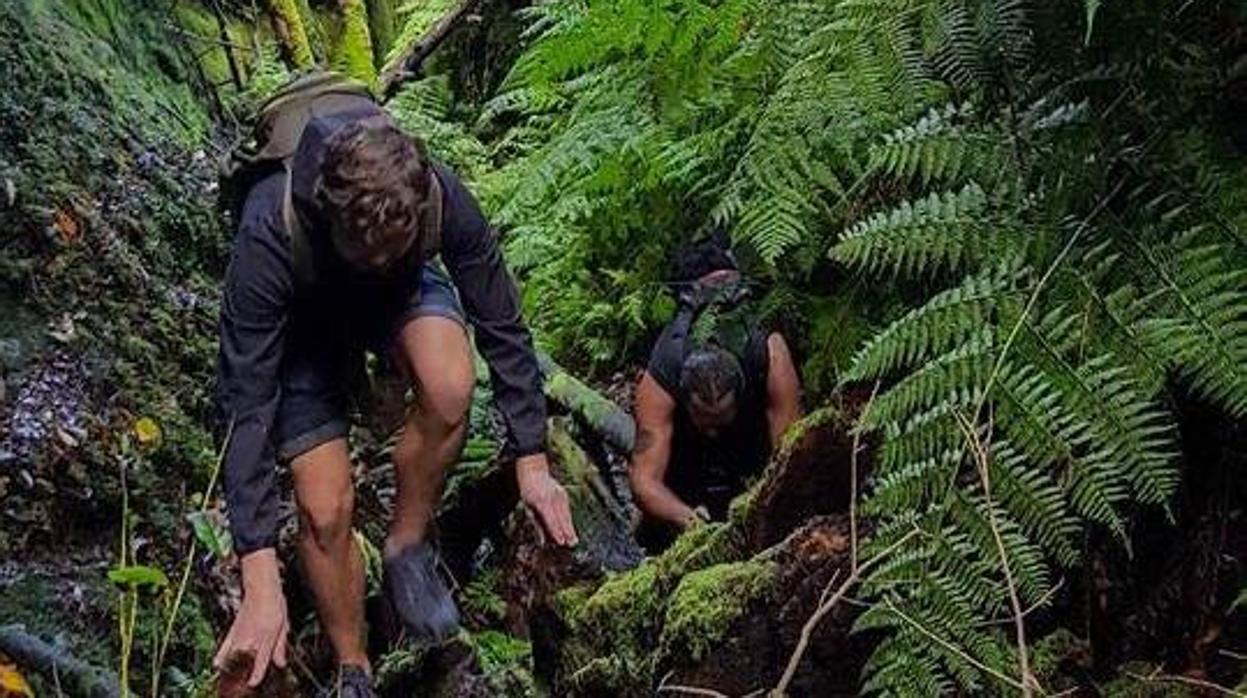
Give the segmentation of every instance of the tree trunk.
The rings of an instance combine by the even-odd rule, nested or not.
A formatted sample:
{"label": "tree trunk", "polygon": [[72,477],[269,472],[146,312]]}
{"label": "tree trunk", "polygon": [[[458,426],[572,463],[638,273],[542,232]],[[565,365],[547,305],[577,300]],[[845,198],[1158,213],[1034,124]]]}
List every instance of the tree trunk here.
{"label": "tree trunk", "polygon": [[367,0],[367,6],[374,61],[374,65],[383,66],[396,38],[397,26],[397,15],[395,5],[395,0]]}
{"label": "tree trunk", "polygon": [[368,13],[364,0],[337,0],[338,25],[330,55],[330,63],[336,70],[371,85],[376,78],[376,68],[373,62],[373,48],[369,25]]}
{"label": "tree trunk", "polygon": [[[651,696],[663,685],[678,696],[677,685],[737,696],[770,689],[780,680],[807,623],[824,598],[824,591],[849,577],[852,526],[845,512],[853,441],[849,434],[851,420],[838,411],[824,410],[799,423],[788,447],[774,458],[758,484],[736,500],[728,521],[700,525],[683,534],[669,550],[627,573],[570,587],[562,586],[528,603],[536,669],[559,696]],[[870,648],[870,638],[849,635],[858,609],[849,603],[838,603],[809,631],[810,641],[787,689],[787,696],[857,696],[857,680]],[[540,569],[548,570],[559,561],[546,560]]]}
{"label": "tree trunk", "polygon": [[311,68],[315,61],[301,15],[296,0],[269,0],[270,15],[274,30],[282,47],[286,62],[292,69],[301,70]]}

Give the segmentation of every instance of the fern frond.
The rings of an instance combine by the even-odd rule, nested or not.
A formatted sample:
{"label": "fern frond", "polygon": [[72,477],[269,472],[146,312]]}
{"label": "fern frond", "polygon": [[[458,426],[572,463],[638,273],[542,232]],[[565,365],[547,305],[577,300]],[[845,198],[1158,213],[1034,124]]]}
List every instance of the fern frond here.
{"label": "fern frond", "polygon": [[1016,246],[1002,222],[987,214],[988,202],[983,190],[973,183],[956,192],[935,192],[915,202],[903,201],[890,211],[878,213],[846,230],[830,253],[833,259],[873,274],[889,273],[902,278],[920,278],[942,269],[955,271],[972,265],[989,249],[998,255]]}

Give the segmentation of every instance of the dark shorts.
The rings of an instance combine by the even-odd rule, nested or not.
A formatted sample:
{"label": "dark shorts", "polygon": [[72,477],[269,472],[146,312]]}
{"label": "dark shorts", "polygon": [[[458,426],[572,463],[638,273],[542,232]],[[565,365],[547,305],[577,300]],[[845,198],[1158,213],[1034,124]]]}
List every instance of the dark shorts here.
{"label": "dark shorts", "polygon": [[366,349],[385,357],[405,323],[419,317],[442,316],[464,325],[463,311],[452,283],[440,267],[426,263],[419,280],[419,293],[413,295],[404,306],[389,312],[371,313],[365,310],[338,323],[330,319],[305,321],[301,330],[289,333],[298,339],[288,340],[282,366],[280,401],[274,423],[274,441],[279,459],[289,460],[317,446],[347,435],[349,426],[347,417],[353,396],[353,386],[358,385],[363,374],[363,354]]}

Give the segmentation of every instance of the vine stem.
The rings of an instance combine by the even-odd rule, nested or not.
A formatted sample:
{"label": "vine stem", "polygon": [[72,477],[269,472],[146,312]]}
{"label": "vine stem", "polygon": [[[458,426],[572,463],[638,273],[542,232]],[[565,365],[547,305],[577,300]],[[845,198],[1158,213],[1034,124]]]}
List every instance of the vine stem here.
{"label": "vine stem", "polygon": [[987,512],[987,519],[998,552],[1010,599],[1018,651],[1018,660],[1022,683],[1021,689],[1024,698],[1032,698],[1036,681],[1030,670],[1028,647],[1025,628],[1025,615],[997,519],[991,492],[988,453],[977,432],[964,415],[959,410],[956,414],[960,426],[970,446],[975,459],[976,468],[982,485]]}
{"label": "vine stem", "polygon": [[[159,698],[159,669],[163,665],[179,610],[186,591],[197,545],[197,539],[192,530],[190,547],[185,557],[184,564],[174,602],[162,635],[156,660],[152,683],[152,698]],[[206,512],[219,475],[227,448],[231,438],[234,424],[231,420],[208,483],[200,504],[199,513]]]}
{"label": "vine stem", "polygon": [[851,570],[855,575],[858,571],[858,542],[856,502],[858,495],[858,456],[861,448],[862,420],[868,413],[876,397],[882,381],[876,380],[871,393],[859,417],[857,426],[854,431],[850,457],[851,474],[849,511],[850,521]]}

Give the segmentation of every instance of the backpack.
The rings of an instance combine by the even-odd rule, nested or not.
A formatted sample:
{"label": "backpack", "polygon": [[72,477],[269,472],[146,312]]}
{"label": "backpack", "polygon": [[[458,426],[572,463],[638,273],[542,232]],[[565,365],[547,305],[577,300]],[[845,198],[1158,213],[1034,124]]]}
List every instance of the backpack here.
{"label": "backpack", "polygon": [[676,322],[682,324],[682,333],[695,346],[717,346],[736,356],[740,362],[748,380],[765,379],[766,367],[761,365],[759,352],[765,344],[766,335],[758,319],[759,311],[747,282],[743,279],[717,287],[695,287],[691,292],[681,295]]}
{"label": "backpack", "polygon": [[[259,107],[250,138],[232,149],[222,161],[219,176],[219,207],[236,225],[240,220],[248,194],[255,185],[273,173],[284,170],[286,174],[281,216],[289,237],[296,285],[307,286],[316,282],[316,267],[310,241],[293,207],[290,165],[304,130],[312,118],[379,105],[366,85],[335,72],[313,71],[295,78],[280,88]],[[429,171],[429,201],[421,215],[422,227],[429,232],[421,242],[423,259],[431,259],[440,247],[442,189],[430,166]],[[390,118],[382,112],[379,118]]]}

